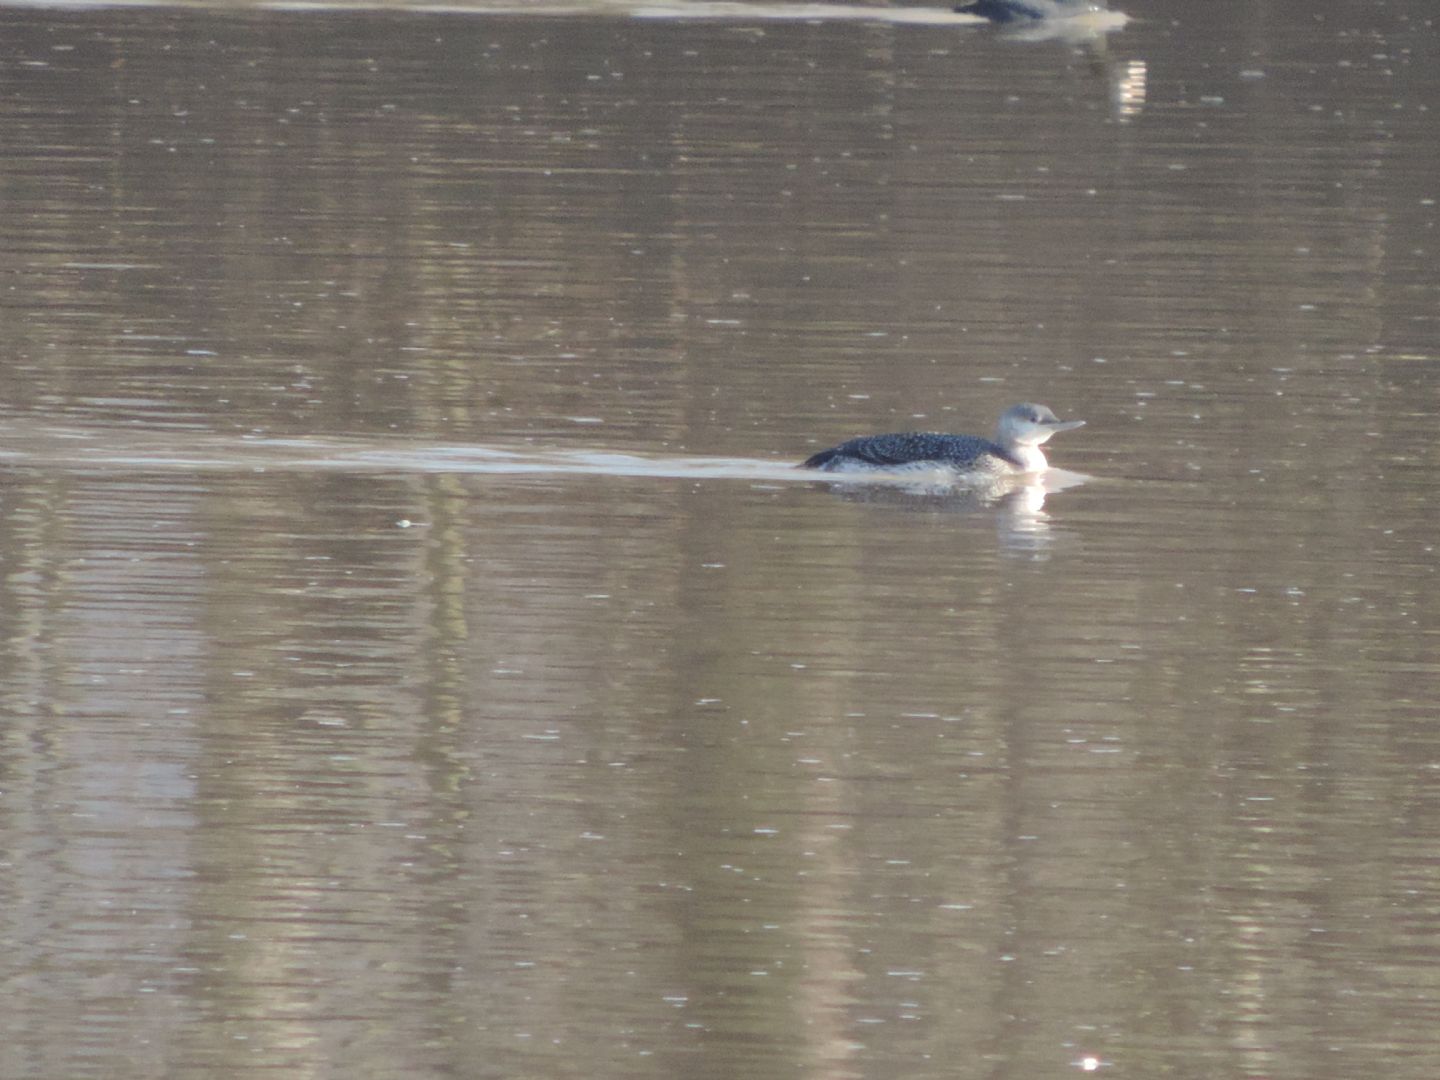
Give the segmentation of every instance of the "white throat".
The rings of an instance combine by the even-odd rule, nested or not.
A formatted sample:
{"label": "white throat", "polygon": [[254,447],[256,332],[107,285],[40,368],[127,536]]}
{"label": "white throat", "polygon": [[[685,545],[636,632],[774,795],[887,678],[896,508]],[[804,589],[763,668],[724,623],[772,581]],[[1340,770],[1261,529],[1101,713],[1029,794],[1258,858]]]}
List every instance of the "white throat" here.
{"label": "white throat", "polygon": [[1012,454],[1025,470],[1029,472],[1040,472],[1048,469],[1048,462],[1038,444],[1026,444],[1022,443],[1013,447]]}

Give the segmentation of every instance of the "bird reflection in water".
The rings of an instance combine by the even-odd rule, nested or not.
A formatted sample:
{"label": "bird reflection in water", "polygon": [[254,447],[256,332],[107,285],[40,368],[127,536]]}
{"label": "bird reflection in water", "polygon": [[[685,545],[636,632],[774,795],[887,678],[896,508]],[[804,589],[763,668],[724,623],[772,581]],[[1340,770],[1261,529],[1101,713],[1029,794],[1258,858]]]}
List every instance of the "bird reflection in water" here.
{"label": "bird reflection in water", "polygon": [[931,479],[886,477],[847,473],[821,473],[825,487],[844,502],[884,507],[887,513],[895,512],[993,519],[998,545],[1005,554],[1035,558],[1044,556],[1065,533],[1044,510],[1047,496],[1085,483],[1089,476],[1053,467],[1041,477],[1006,477],[982,483],[961,483],[937,477]]}

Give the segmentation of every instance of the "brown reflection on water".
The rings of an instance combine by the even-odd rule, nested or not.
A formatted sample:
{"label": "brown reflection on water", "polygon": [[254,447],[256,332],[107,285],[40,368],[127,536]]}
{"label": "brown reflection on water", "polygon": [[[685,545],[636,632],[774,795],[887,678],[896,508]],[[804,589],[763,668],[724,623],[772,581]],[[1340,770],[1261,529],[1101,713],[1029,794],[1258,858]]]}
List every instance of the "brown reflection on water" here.
{"label": "brown reflection on water", "polygon": [[[1163,533],[1106,505],[1105,487],[1072,495],[1090,550],[1060,544],[1049,561],[1016,563],[994,548],[985,519],[896,514],[799,486],[779,490],[650,480],[466,477],[24,475],[7,517],[6,784],[33,808],[5,826],[18,864],[6,904],[29,1024],[89,1020],[96,1063],[114,1052],[113,1027],[147,1032],[143,1069],[206,1071],[336,1060],[345,1069],[400,1053],[441,1074],[480,1054],[502,1068],[629,1070],[638,1050],[656,1058],[655,1070],[808,1067],[850,1075],[869,1056],[929,1073],[933,1059],[1002,1062],[1016,1071],[1119,1043],[1132,1055],[1251,1061],[1255,1073],[1329,1060],[1307,1036],[1319,1024],[1370,1055],[1406,1052],[1375,1033],[1391,1023],[1391,984],[1424,990],[1427,776],[1437,749],[1409,680],[1434,678],[1430,657],[1396,630],[1435,625],[1422,597],[1382,610],[1365,584],[1293,591],[1264,566],[1236,587],[1232,570],[1189,567],[1175,584],[1131,575],[1116,555]],[[86,1071],[84,1041],[44,1056]],[[929,567],[926,599],[907,586],[915,566]],[[1176,513],[1204,489],[1176,489]]]}
{"label": "brown reflection on water", "polygon": [[[1436,964],[1434,421],[1436,71],[1423,5],[1255,4],[1227,21],[1155,0],[1126,32],[1080,48],[971,29],[358,14],[0,11],[0,816],[1,1076],[231,1076],[254,1070],[356,1076],[1063,1076],[1088,1054],[1132,1075],[1428,1079],[1435,1074]],[[860,431],[931,427],[986,431],[1003,405],[1035,397],[1090,422],[1051,458],[1094,478],[1031,507],[832,488],[779,468]],[[1144,110],[1118,108],[1114,75],[1146,72]]]}

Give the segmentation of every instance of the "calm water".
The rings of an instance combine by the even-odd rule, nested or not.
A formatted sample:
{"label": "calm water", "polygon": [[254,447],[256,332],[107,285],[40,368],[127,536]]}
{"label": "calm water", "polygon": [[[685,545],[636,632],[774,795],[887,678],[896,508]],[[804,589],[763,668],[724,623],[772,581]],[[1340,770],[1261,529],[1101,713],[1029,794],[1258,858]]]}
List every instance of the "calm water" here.
{"label": "calm water", "polygon": [[[619,4],[480,4],[474,12],[0,8],[0,986],[0,1077],[986,1077],[1129,1077],[1431,1080],[1440,1070],[1440,590],[1435,549],[1440,391],[1440,50],[1432,0],[1129,0],[1130,25],[1103,38],[1031,41],[959,21],[630,18]],[[1089,424],[1054,441],[1051,459],[1087,482],[990,504],[884,488],[827,488],[787,465],[850,434],[915,427],[987,431],[1001,407],[1029,398]]]}

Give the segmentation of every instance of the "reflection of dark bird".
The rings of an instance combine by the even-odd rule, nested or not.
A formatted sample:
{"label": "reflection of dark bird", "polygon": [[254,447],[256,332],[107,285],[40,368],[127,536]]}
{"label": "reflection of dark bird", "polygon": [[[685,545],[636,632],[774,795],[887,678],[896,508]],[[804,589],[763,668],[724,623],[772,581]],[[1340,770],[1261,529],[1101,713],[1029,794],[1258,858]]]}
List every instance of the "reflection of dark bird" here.
{"label": "reflection of dark bird", "polygon": [[[1033,516],[1038,509],[1029,506],[1034,497],[1025,485],[1001,479],[979,485],[933,484],[897,484],[833,483],[829,485],[832,492],[845,502],[884,506],[900,511],[963,515],[996,508],[1004,508],[1018,515]],[[1043,490],[1038,501],[1043,507]]]}
{"label": "reflection of dark bird", "polygon": [[801,467],[831,472],[876,472],[898,474],[941,471],[980,480],[1042,472],[1049,464],[1039,447],[1056,433],[1080,427],[1085,421],[1060,421],[1048,407],[1025,402],[1008,408],[998,420],[994,441],[975,436],[924,432],[861,436],[811,456]]}
{"label": "reflection of dark bird", "polygon": [[1003,23],[1021,20],[1038,20],[1069,17],[1088,11],[1103,10],[1104,5],[1083,0],[975,0],[971,2],[958,4],[955,8],[957,12],[976,15],[998,23]]}

